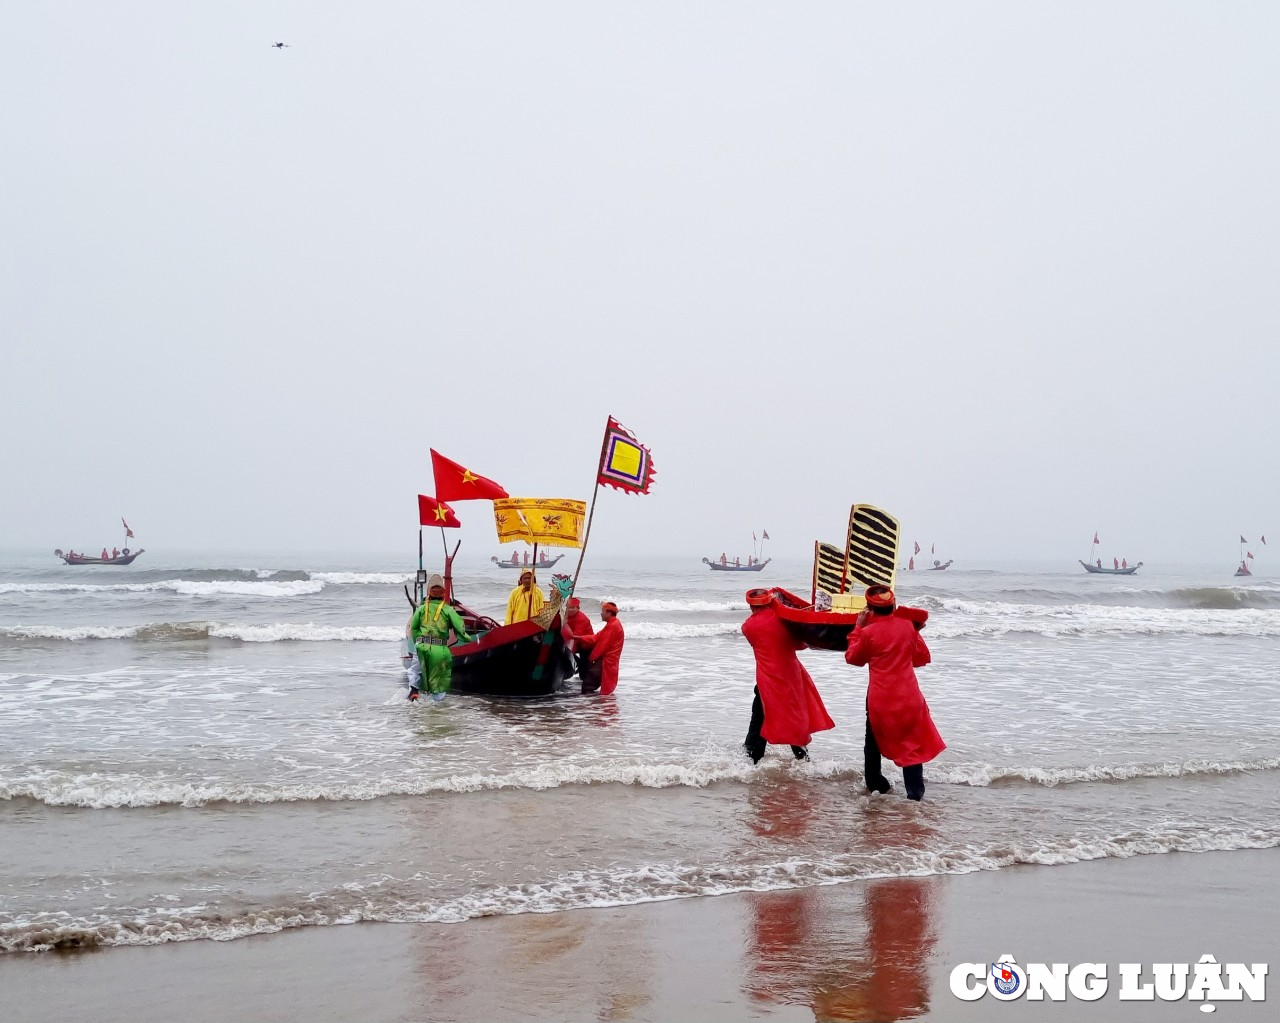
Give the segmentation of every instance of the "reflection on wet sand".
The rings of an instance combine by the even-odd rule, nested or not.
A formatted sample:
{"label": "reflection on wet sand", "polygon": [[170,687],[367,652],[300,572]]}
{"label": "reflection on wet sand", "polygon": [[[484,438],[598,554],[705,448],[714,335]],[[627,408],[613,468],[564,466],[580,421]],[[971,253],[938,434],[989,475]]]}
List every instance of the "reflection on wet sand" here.
{"label": "reflection on wet sand", "polygon": [[593,1019],[609,1023],[620,1023],[644,1015],[642,1010],[653,1000],[650,986],[655,968],[653,951],[655,937],[650,928],[619,914],[575,912],[492,918],[457,927],[427,929],[426,940],[417,950],[416,1020],[455,1021],[486,1019]]}
{"label": "reflection on wet sand", "polygon": [[[849,883],[861,888],[861,916],[857,921],[828,909],[848,905],[845,899],[824,899],[823,888],[811,888],[762,894],[752,899],[753,921],[747,947],[747,994],[756,1002],[809,1006],[818,1020],[881,1022],[913,1019],[928,1011],[928,960],[937,937],[931,925],[931,902],[937,897],[936,878],[892,877]],[[914,808],[883,808],[873,805],[865,814],[856,844],[871,852],[893,847],[925,848],[933,834],[926,817]],[[782,791],[754,801],[756,835],[773,837],[792,846],[803,841],[814,820],[809,802]]]}

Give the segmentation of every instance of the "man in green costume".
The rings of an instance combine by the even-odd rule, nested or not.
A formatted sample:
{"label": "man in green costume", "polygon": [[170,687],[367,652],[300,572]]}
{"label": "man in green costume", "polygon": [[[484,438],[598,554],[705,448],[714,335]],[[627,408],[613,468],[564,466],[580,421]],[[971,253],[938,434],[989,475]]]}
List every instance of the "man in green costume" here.
{"label": "man in green costume", "polygon": [[422,674],[419,684],[411,688],[408,699],[416,701],[424,688],[437,700],[443,699],[451,684],[453,654],[447,643],[451,628],[460,643],[468,643],[472,640],[460,615],[445,599],[444,582],[440,575],[434,573],[428,581],[428,598],[414,611],[410,623],[410,635],[415,643]]}

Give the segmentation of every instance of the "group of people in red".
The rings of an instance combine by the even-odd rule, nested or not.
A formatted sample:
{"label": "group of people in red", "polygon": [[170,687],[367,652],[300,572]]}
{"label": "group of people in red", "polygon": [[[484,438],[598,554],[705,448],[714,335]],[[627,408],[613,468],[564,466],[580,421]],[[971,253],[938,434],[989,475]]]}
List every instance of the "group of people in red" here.
{"label": "group of people in red", "polygon": [[[1113,557],[1113,570],[1128,569],[1127,560]],[[1097,559],[1096,564],[1098,568],[1102,568],[1102,563],[1101,559]]]}
{"label": "group of people in red", "polygon": [[578,597],[569,597],[565,619],[565,629],[571,634],[576,646],[575,657],[583,694],[610,695],[617,688],[620,662],[625,636],[622,624],[618,619],[618,607],[613,601],[604,601],[601,606],[601,619],[604,624],[599,633],[595,632],[589,616],[582,611]]}
{"label": "group of people in red", "polygon": [[[902,768],[907,799],[922,800],[925,792],[923,765],[938,756],[946,747],[932,720],[914,669],[930,663],[930,652],[920,632],[924,622],[920,615],[895,614],[897,607],[893,590],[887,586],[870,586],[866,591],[867,609],[859,614],[844,656],[849,665],[869,667],[864,746],[864,778],[868,792],[885,794],[893,787],[881,768],[884,755]],[[756,658],[756,685],[749,728],[743,745],[754,763],[760,761],[768,743],[789,745],[796,760],[809,760],[807,748],[814,733],[835,727],[807,670],[795,654],[807,645],[795,638],[775,610],[773,593],[765,589],[753,589],[745,595],[752,614],[741,628]]]}
{"label": "group of people in red", "polygon": [[[719,559],[722,567],[727,567],[729,563],[725,552],[722,552],[721,558]],[[757,563],[759,561],[753,556],[749,556],[748,561],[749,566]],[[733,563],[735,567],[741,567],[741,562],[739,557],[735,557]]]}

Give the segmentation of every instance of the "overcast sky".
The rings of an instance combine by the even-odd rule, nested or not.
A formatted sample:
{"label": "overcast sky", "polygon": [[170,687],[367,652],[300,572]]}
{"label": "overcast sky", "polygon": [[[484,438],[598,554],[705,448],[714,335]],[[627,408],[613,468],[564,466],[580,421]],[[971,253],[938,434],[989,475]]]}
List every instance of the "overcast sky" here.
{"label": "overcast sky", "polygon": [[[522,495],[590,499],[603,425],[611,412],[652,449],[658,476],[648,498],[602,491],[591,544],[602,553],[748,554],[752,530],[768,528],[778,554],[804,557],[816,537],[839,542],[850,503],[868,500],[900,516],[906,537],[961,560],[1083,557],[1096,528],[1103,552],[1147,560],[1235,560],[1238,534],[1280,533],[1277,384],[1280,367],[1280,4],[1256,3],[342,3],[10,3],[0,32],[0,543],[88,548],[115,541],[123,514],[149,549],[393,549],[416,544],[416,493],[431,492],[430,446]],[[496,547],[489,504],[458,506],[471,553]]]}

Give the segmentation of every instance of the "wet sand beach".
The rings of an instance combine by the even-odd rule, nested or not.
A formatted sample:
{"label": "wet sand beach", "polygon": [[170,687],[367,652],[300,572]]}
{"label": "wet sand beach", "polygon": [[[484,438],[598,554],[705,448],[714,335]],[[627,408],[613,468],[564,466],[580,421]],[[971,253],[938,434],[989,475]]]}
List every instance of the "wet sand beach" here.
{"label": "wet sand beach", "polygon": [[[490,917],[457,924],[362,924],[299,930],[226,942],[190,941],[154,947],[8,955],[0,959],[0,983],[8,1021],[90,1019],[105,1023],[327,1020],[399,1021],[546,1020],[950,1020],[1024,1019],[1130,1021],[1202,1018],[1199,1002],[1121,1002],[1118,963],[1192,963],[1210,953],[1220,962],[1276,963],[1275,893],[1280,885],[1280,853],[1270,849],[1222,853],[1154,855],[1053,866],[1031,865],[959,875],[886,878],[780,891],[682,899],[634,906]],[[990,961],[1009,952],[1020,962],[1108,963],[1111,989],[1097,1002],[962,1002],[950,992],[949,975],[957,963]],[[1216,1003],[1217,1020],[1274,1019],[1275,1006],[1248,1001]]]}

